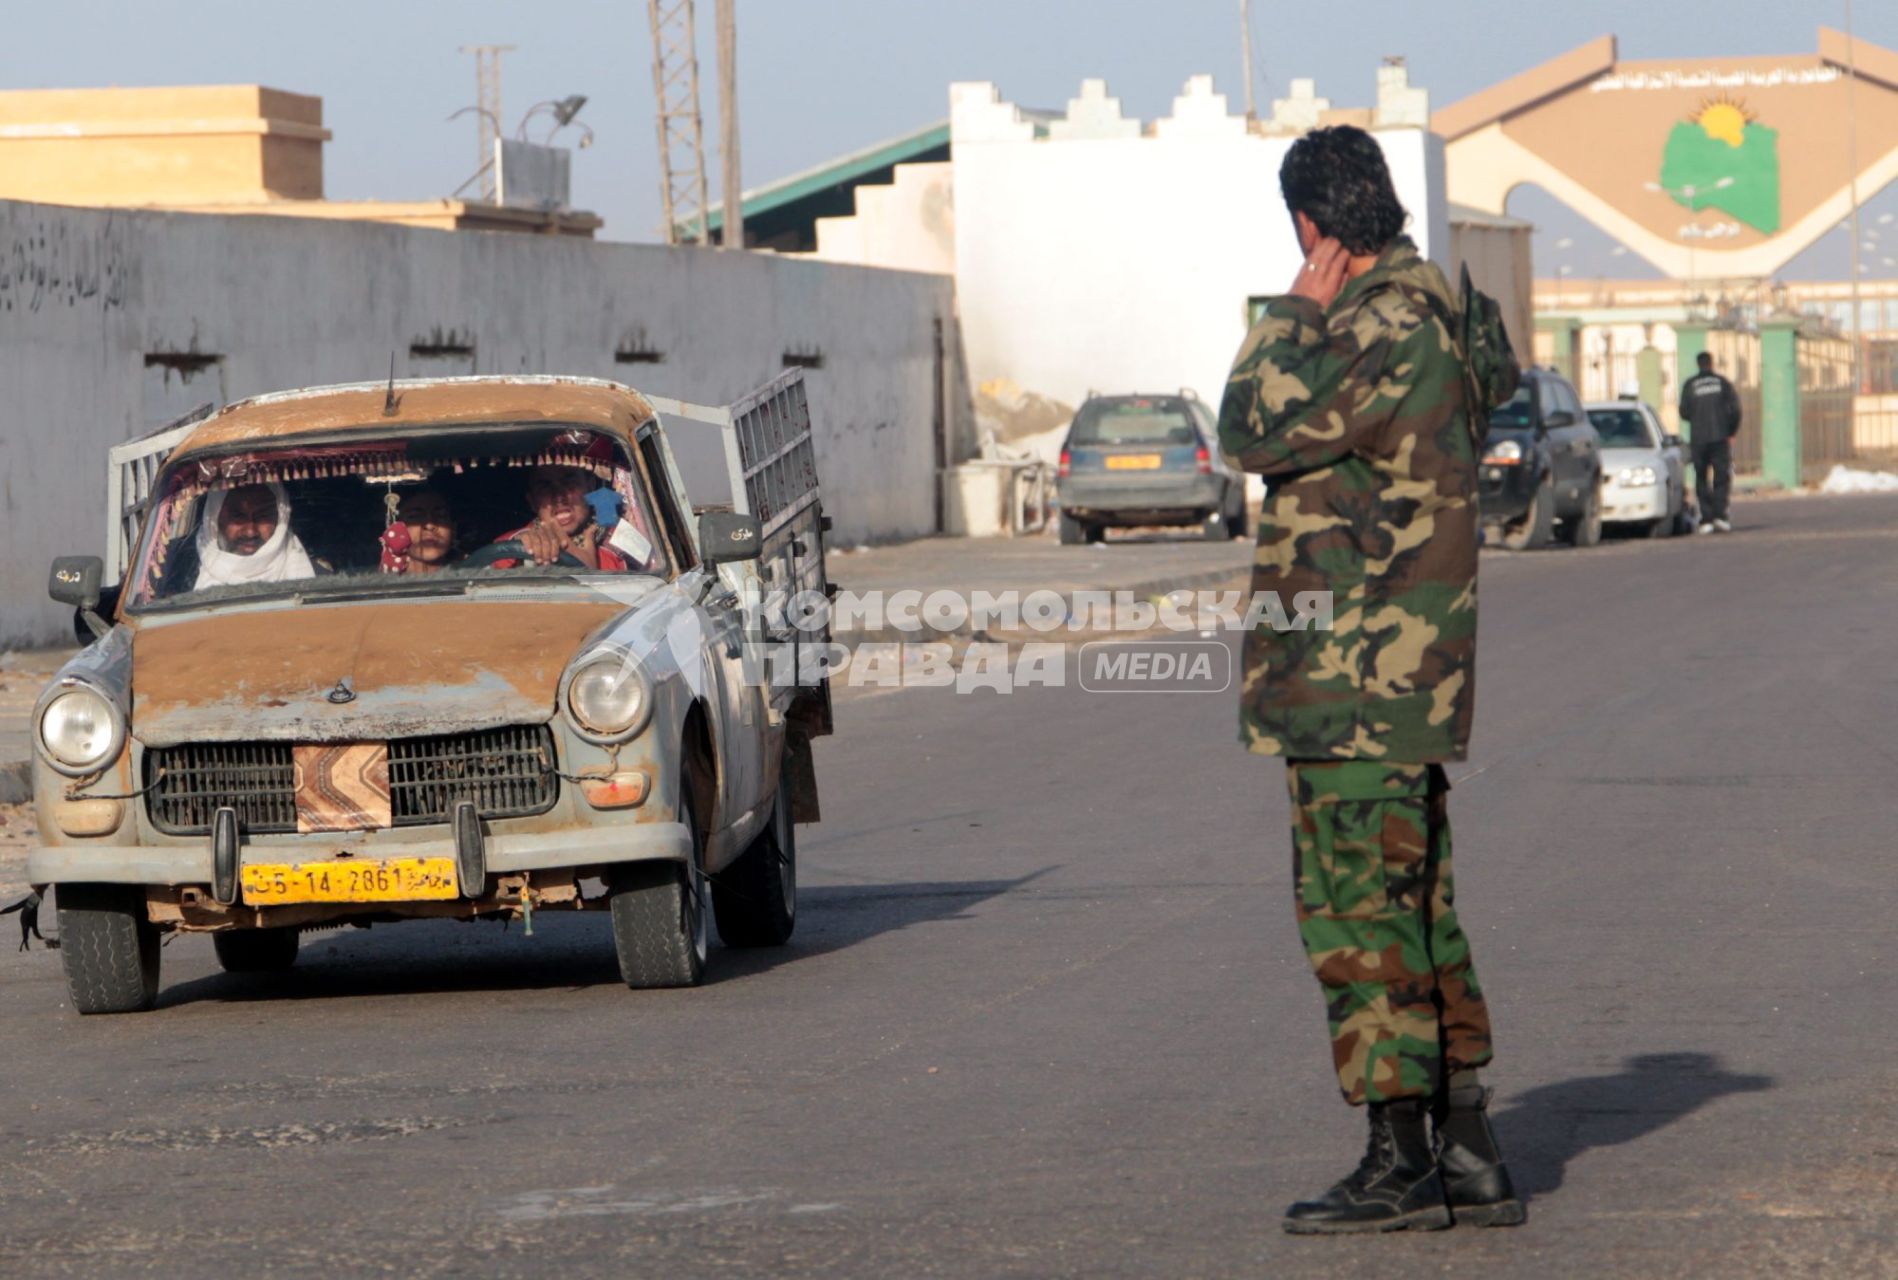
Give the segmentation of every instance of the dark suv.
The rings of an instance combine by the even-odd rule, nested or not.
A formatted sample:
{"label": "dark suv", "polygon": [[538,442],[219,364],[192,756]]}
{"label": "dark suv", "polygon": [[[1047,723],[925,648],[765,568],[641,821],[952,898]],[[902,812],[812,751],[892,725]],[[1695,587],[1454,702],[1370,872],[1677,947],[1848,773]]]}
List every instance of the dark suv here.
{"label": "dark suv", "polygon": [[1245,536],[1247,524],[1245,476],[1229,467],[1219,454],[1215,420],[1208,409],[1191,391],[1165,395],[1091,395],[1078,409],[1061,452],[1057,490],[1061,510],[1060,541],[1065,544],[1097,541],[1110,526],[1197,525],[1205,539],[1216,541]]}
{"label": "dark suv", "polygon": [[1492,413],[1487,448],[1479,469],[1480,508],[1487,540],[1518,551],[1547,545],[1559,524],[1562,538],[1572,546],[1593,546],[1601,537],[1601,462],[1599,438],[1568,379],[1550,368],[1525,369],[1516,395]]}

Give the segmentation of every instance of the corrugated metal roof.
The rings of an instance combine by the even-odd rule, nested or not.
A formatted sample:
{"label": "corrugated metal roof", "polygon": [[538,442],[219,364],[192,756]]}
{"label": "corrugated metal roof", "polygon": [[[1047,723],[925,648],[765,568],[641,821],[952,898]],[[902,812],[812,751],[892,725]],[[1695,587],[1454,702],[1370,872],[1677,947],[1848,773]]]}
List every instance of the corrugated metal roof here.
{"label": "corrugated metal roof", "polygon": [[[764,214],[902,163],[913,162],[949,147],[950,126],[946,120],[898,137],[880,142],[826,162],[818,166],[742,193],[742,209],[747,223],[756,215]],[[723,202],[710,206],[707,222],[713,232],[723,229]],[[681,235],[690,238],[697,231],[696,221],[679,225]]]}

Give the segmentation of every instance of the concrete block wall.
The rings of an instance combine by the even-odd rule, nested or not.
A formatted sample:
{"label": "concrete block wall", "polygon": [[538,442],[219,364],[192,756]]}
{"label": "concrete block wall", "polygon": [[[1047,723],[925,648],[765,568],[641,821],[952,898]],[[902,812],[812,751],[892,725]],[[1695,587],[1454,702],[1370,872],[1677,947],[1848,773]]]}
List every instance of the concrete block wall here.
{"label": "concrete block wall", "polygon": [[[369,224],[83,209],[0,201],[0,515],[8,552],[0,567],[0,647],[55,641],[69,634],[69,615],[45,598],[46,573],[53,555],[98,552],[103,541],[106,449],[206,400],[222,402],[275,389],[387,377],[393,352],[398,376],[532,372],[609,377],[657,394],[724,404],[797,362],[806,366],[834,545],[930,533],[937,517],[936,415],[968,412],[950,278],[781,257],[499,233],[452,233]],[[945,423],[951,441],[967,436],[967,423]]]}

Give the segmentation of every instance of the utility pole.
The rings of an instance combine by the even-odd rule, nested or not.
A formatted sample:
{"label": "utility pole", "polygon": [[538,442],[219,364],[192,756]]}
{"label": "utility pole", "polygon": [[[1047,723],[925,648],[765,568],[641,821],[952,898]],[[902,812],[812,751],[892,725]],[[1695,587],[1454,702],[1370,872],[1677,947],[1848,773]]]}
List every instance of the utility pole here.
{"label": "utility pole", "polygon": [[653,50],[653,72],[657,109],[656,118],[665,237],[668,244],[680,243],[681,227],[692,226],[694,239],[700,244],[709,244],[708,201],[701,118],[693,0],[648,0]]}
{"label": "utility pole", "polygon": [[1847,130],[1850,200],[1850,262],[1852,369],[1855,413],[1857,396],[1863,388],[1861,350],[1861,242],[1858,173],[1856,98],[1856,43],[1853,29],[1851,0],[1844,0],[1844,21],[1847,46]]}
{"label": "utility pole", "polygon": [[721,136],[721,186],[723,210],[722,244],[726,247],[745,248],[743,217],[737,94],[735,0],[716,0],[715,7]]}
{"label": "utility pole", "polygon": [[1252,24],[1250,18],[1251,0],[1239,0],[1242,29],[1241,45],[1244,81],[1244,102],[1248,122],[1256,120],[1252,39]]}
{"label": "utility pole", "polygon": [[517,49],[514,45],[482,44],[461,47],[461,52],[474,54],[476,60],[478,136],[478,173],[481,178],[481,194],[484,202],[495,203],[498,193],[495,165],[495,144],[498,139],[502,112],[502,89],[501,54]]}

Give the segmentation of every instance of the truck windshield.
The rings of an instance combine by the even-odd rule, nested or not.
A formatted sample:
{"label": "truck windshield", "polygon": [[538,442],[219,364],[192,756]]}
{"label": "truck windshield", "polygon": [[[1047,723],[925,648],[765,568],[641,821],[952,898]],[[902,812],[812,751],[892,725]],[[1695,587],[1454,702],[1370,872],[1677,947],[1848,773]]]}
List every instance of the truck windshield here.
{"label": "truck windshield", "polygon": [[1176,398],[1092,399],[1084,404],[1074,419],[1069,438],[1069,444],[1194,444],[1198,440],[1186,403]]}
{"label": "truck windshield", "polygon": [[1587,415],[1590,423],[1597,429],[1602,447],[1647,448],[1655,445],[1645,417],[1640,410],[1632,408],[1590,409]]}
{"label": "truck windshield", "polygon": [[1528,430],[1533,424],[1532,398],[1535,390],[1532,383],[1524,381],[1508,401],[1492,410],[1490,422],[1491,429]]}
{"label": "truck windshield", "polygon": [[130,607],[343,592],[413,593],[507,576],[637,573],[668,576],[672,570],[643,479],[614,439],[594,432],[533,426],[466,430],[186,458],[168,467],[157,488],[158,500],[144,522],[125,597]]}

